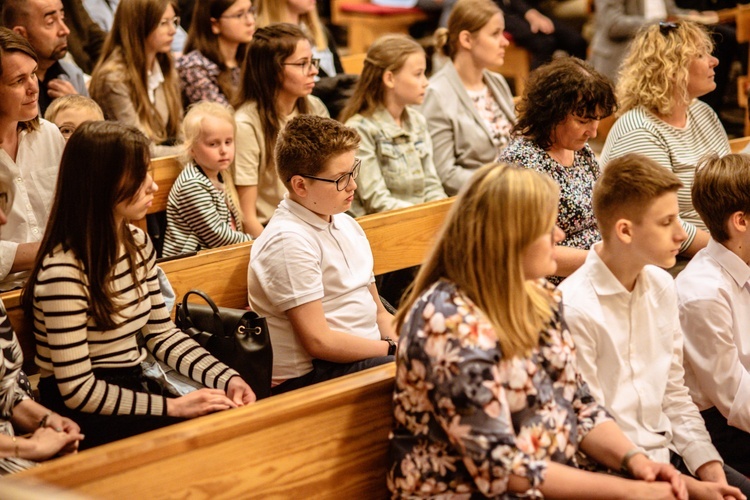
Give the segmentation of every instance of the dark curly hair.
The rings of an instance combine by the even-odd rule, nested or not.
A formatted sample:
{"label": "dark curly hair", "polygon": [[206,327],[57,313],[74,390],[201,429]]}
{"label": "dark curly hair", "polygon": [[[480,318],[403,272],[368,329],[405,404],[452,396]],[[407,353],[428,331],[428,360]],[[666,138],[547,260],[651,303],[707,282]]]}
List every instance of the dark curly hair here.
{"label": "dark curly hair", "polygon": [[617,105],[613,86],[609,79],[596,71],[589,64],[575,57],[564,57],[540,67],[530,74],[523,97],[517,106],[518,121],[514,127],[514,133],[525,137],[533,141],[541,148],[547,150],[552,144],[552,135],[554,128],[572,114],[583,118],[600,119],[608,117],[616,111]]}

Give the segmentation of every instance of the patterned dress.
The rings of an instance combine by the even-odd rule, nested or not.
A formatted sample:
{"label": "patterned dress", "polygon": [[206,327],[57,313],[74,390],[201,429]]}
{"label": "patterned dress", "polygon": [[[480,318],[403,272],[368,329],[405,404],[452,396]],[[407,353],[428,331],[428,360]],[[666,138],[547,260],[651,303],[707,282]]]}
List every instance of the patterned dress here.
{"label": "patterned dress", "polygon": [[[516,137],[500,155],[500,161],[511,163],[546,174],[554,180],[560,188],[557,225],[565,232],[565,238],[559,245],[586,250],[601,239],[593,210],[592,197],[594,183],[601,174],[599,165],[593,152],[588,144],[582,150],[574,152],[574,162],[572,166],[565,166],[559,163],[533,141],[522,137]],[[550,277],[551,282],[558,284],[563,279],[558,277]]]}
{"label": "patterned dress", "polygon": [[561,294],[543,280],[538,284],[549,292],[549,300],[555,316],[540,334],[539,344],[527,358],[504,358],[493,330],[483,313],[449,281],[441,280],[426,291],[414,305],[401,331],[394,398],[394,428],[391,435],[390,466],[387,481],[393,498],[443,497],[468,499],[474,497],[515,498],[506,488],[510,474],[528,478],[532,488],[520,496],[540,497],[539,485],[544,481],[548,461],[578,466],[578,445],[593,427],[612,418],[595,402],[576,367],[572,337],[564,324],[560,308]]}
{"label": "patterned dress", "polygon": [[[0,368],[0,434],[8,436],[14,436],[14,430],[11,420],[14,407],[28,397],[18,383],[18,378],[23,362],[22,351],[7,316],[4,306],[0,300],[0,347],[2,354]],[[5,475],[27,469],[36,465],[34,461],[13,457],[0,458],[0,475]]]}

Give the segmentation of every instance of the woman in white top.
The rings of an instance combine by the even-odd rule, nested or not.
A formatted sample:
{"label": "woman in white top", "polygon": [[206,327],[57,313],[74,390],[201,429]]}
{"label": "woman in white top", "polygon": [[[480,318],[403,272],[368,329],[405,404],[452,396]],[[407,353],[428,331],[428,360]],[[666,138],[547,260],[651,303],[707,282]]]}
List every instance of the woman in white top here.
{"label": "woman in white top", "polygon": [[328,111],[320,100],[311,95],[318,72],[319,60],[313,57],[311,43],[299,27],[291,24],[281,23],[258,29],[248,47],[244,63],[240,89],[235,103],[237,128],[236,158],[233,171],[246,231],[255,238],[260,234],[286,192],[286,188],[277,175],[273,153],[277,135],[289,119],[296,115],[309,113],[329,117]]}
{"label": "woman in white top", "polygon": [[100,59],[92,74],[90,85],[90,95],[101,107],[106,118],[137,127],[153,141],[152,150],[154,156],[162,156],[179,152],[173,145],[177,142],[182,113],[179,84],[170,52],[172,43],[180,18],[176,16],[173,4],[166,0],[122,0],[116,12],[113,26],[105,42]]}
{"label": "woman in white top", "polygon": [[705,28],[698,24],[686,21],[656,23],[640,31],[634,40],[620,70],[616,92],[622,115],[618,119],[609,133],[601,157],[601,163],[605,169],[609,160],[633,152],[644,154],[675,173],[684,185],[678,192],[680,215],[688,237],[680,250],[689,257],[708,244],[708,232],[693,206],[690,194],[697,162],[708,153],[729,154],[730,149],[726,133],[715,112],[698,98],[712,91],[716,86],[714,78],[718,60],[711,55],[713,44]]}
{"label": "woman in white top", "polygon": [[439,28],[435,35],[437,48],[452,59],[432,77],[421,109],[427,121],[433,141],[435,167],[448,195],[455,195],[479,166],[495,161],[509,141],[512,128],[516,120],[511,92],[503,76],[488,70],[503,65],[505,50],[509,43],[504,36],[504,22],[502,12],[494,3],[483,0],[458,0],[450,16],[447,29]]}

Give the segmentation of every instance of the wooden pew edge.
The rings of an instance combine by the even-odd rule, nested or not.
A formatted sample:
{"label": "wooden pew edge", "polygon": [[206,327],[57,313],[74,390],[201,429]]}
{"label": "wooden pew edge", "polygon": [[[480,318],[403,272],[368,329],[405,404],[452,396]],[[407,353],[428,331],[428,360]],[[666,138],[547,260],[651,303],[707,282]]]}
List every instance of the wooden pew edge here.
{"label": "wooden pew edge", "polygon": [[12,478],[0,479],[1,481],[18,479],[22,481],[31,478],[67,488],[75,488],[88,482],[89,478],[98,478],[104,475],[112,475],[177,455],[186,451],[218,444],[242,433],[263,428],[281,426],[299,417],[337,405],[355,404],[359,400],[387,391],[392,391],[395,374],[395,363],[384,365],[264,400],[249,406],[206,416],[115,442],[76,454],[46,462],[35,468],[15,474]]}

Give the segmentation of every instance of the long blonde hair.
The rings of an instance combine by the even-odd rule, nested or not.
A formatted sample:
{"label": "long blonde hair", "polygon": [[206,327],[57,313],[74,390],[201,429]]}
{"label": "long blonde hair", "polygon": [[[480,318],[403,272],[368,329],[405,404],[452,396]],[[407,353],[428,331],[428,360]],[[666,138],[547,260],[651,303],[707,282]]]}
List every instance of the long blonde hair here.
{"label": "long blonde hair", "polygon": [[347,103],[340,117],[341,122],[345,122],[357,113],[368,115],[374,112],[376,108],[384,102],[385,96],[383,80],[383,75],[388,71],[396,72],[400,70],[410,55],[424,51],[418,43],[407,35],[390,34],[382,36],[372,44],[368,50],[362,73],[357,83],[354,93]]}
{"label": "long blonde hair", "polygon": [[[257,9],[257,27],[262,27],[277,23],[287,22],[284,16],[287,0],[256,0],[255,2]],[[304,25],[318,50],[325,50],[328,46],[328,42],[324,27],[317,13],[317,8],[311,11],[300,15],[300,21]]]}
{"label": "long blonde hair", "polygon": [[397,331],[401,328],[413,306],[423,292],[440,279],[450,280],[482,311],[493,327],[505,356],[511,357],[525,354],[538,345],[539,333],[553,316],[549,295],[536,284],[525,279],[522,265],[524,252],[530,243],[554,228],[560,188],[548,177],[532,170],[495,162],[480,168],[471,178],[454,203],[439,237],[429,257],[420,270],[412,288],[396,315]]}
{"label": "long blonde hair", "polygon": [[[232,125],[236,142],[236,123],[234,117],[234,110],[230,107],[217,102],[204,101],[200,101],[189,106],[182,124],[182,135],[184,139],[182,146],[182,159],[184,164],[194,160],[190,151],[203,132],[203,122],[206,117],[212,117],[223,120]],[[228,169],[222,177],[225,187],[226,193],[235,207],[240,208],[239,197],[231,175]],[[237,210],[232,214],[241,219],[237,221],[239,227],[242,224],[242,210]]]}
{"label": "long blonde hair", "polygon": [[688,94],[689,65],[693,58],[705,52],[711,54],[713,47],[713,43],[705,28],[697,23],[686,21],[679,21],[675,23],[652,24],[641,29],[633,40],[620,68],[616,93],[619,105],[619,115],[639,106],[661,115],[669,115],[675,103],[675,97],[687,105],[690,100]]}
{"label": "long blonde hair", "polygon": [[157,144],[177,137],[182,116],[182,106],[178,79],[170,53],[158,53],[156,58],[164,77],[163,89],[165,93],[169,118],[165,124],[155,106],[149,99],[147,88],[147,75],[151,68],[147,67],[146,54],[144,49],[146,40],[151,33],[157,29],[164,13],[171,2],[167,0],[122,0],[118,6],[111,29],[104,44],[100,58],[93,72],[89,90],[92,98],[100,104],[111,89],[104,83],[110,73],[122,74],[130,90],[130,97],[144,132]]}

